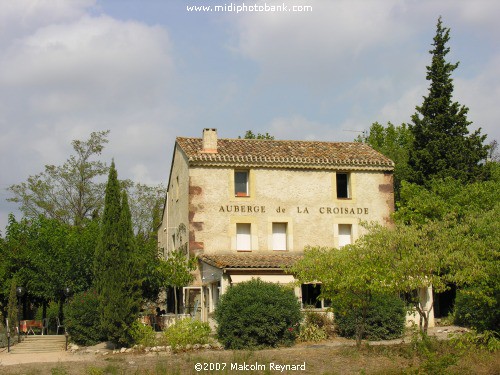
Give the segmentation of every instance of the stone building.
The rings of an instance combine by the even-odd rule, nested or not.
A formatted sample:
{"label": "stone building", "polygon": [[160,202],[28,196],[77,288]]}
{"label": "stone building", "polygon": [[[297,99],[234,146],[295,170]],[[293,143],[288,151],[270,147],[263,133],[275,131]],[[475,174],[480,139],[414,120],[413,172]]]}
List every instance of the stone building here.
{"label": "stone building", "polygon": [[[199,266],[194,283],[184,290],[185,308],[190,312],[195,306],[204,321],[214,309],[219,296],[232,284],[258,277],[266,281],[285,283],[294,282],[293,276],[283,273],[282,266],[293,264],[300,256],[305,246],[318,246],[339,247],[355,241],[362,233],[361,220],[389,224],[394,207],[393,184],[393,162],[365,144],[353,142],[288,141],[249,139],[218,139],[216,129],[204,129],[202,138],[177,138],[174,149],[162,222],[159,232],[159,245],[167,257],[174,249],[185,248],[190,256],[198,256]],[[312,305],[320,309],[325,307],[325,302],[318,299],[319,285],[303,285],[296,288],[296,293],[304,305]]]}

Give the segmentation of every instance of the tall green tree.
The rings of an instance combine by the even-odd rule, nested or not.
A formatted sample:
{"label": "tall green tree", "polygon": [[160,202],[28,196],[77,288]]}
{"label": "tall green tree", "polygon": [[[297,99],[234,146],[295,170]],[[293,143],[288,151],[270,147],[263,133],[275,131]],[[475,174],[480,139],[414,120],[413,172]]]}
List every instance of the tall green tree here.
{"label": "tall green tree", "polygon": [[468,108],[452,100],[454,86],[453,85],[452,72],[458,67],[459,63],[452,64],[445,59],[450,50],[447,44],[450,38],[450,29],[443,26],[439,17],[433,44],[431,65],[427,67],[426,79],[430,82],[428,93],[424,98],[422,105],[416,107],[416,112],[412,117],[412,123],[410,127],[414,137],[413,145],[409,155],[409,165],[412,170],[411,181],[423,186],[434,178],[452,177],[465,182],[484,178],[486,171],[484,165],[480,163],[486,159],[488,152],[488,146],[483,144],[486,136],[480,134],[480,128],[469,135],[468,127],[471,123],[467,118]]}
{"label": "tall green tree", "polygon": [[371,125],[368,136],[358,136],[356,141],[366,143],[379,152],[393,160],[395,164],[394,173],[394,183],[395,201],[398,202],[400,197],[401,182],[408,179],[410,171],[408,164],[409,154],[413,139],[413,136],[409,128],[404,123],[399,126],[395,126],[389,121],[386,127],[377,122]]}
{"label": "tall green tree", "polygon": [[33,176],[29,176],[26,182],[12,185],[8,189],[14,196],[7,201],[19,203],[21,212],[27,217],[36,217],[41,214],[47,217],[54,218],[62,222],[78,226],[82,226],[86,218],[90,218],[102,208],[104,187],[97,179],[107,173],[107,166],[102,162],[95,159],[102,151],[107,141],[109,131],[93,132],[87,141],[73,140],[72,144],[75,154],[70,156],[62,166],[50,165],[45,165],[45,171]]}
{"label": "tall green tree", "polygon": [[99,298],[99,308],[102,328],[108,339],[118,345],[123,346],[131,344],[132,340],[130,333],[130,328],[133,322],[137,318],[141,301],[140,296],[140,281],[137,269],[137,261],[138,257],[133,234],[130,211],[126,192],[121,192],[114,161],[113,161],[110,168],[106,190],[103,216],[101,222],[100,234],[94,260],[94,274],[96,290]]}

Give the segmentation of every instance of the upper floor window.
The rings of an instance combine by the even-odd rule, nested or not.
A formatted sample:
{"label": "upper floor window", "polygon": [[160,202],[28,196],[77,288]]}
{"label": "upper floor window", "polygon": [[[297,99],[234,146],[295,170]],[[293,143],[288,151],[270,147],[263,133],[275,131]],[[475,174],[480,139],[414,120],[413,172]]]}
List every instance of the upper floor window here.
{"label": "upper floor window", "polygon": [[236,171],[235,170],[234,175],[235,196],[249,196],[249,172],[247,171]]}
{"label": "upper floor window", "polygon": [[350,190],[350,177],[349,173],[336,173],[336,186],[337,198],[351,198],[349,190]]}

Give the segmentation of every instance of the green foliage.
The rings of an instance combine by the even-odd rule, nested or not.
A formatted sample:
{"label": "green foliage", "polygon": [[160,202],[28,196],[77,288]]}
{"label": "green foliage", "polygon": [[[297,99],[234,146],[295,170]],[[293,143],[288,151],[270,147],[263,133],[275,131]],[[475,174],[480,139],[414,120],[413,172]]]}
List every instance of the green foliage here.
{"label": "green foliage", "polygon": [[42,306],[52,300],[58,301],[63,298],[62,291],[65,287],[69,287],[76,292],[89,289],[92,279],[92,265],[98,229],[97,222],[88,222],[83,228],[73,227],[53,219],[48,219],[42,216],[32,219],[25,218],[18,222],[10,215],[6,234],[5,243],[1,250],[0,275],[4,274],[4,278],[0,284],[0,299],[5,303],[8,298],[10,282],[15,279],[18,284],[26,287],[27,291],[26,299],[31,305]]}
{"label": "green foliage", "polygon": [[413,135],[409,129],[404,123],[399,126],[395,126],[389,122],[386,127],[376,122],[371,125],[369,133],[367,137],[358,137],[356,141],[367,143],[373,148],[394,161],[395,165],[394,172],[394,180],[395,202],[399,201],[399,194],[401,187],[401,183],[407,179],[411,171],[408,166],[408,162],[409,154],[413,139]]}
{"label": "green foliage", "polygon": [[[174,289],[188,285],[192,281],[194,277],[191,272],[195,270],[197,266],[197,258],[195,257],[189,258],[187,254],[187,245],[184,245],[171,253],[166,260],[160,260],[160,274],[163,281],[164,285],[174,287]],[[178,309],[177,292],[174,293],[175,299],[175,312],[177,313]]]}
{"label": "green foliage", "polygon": [[416,374],[431,374],[442,375],[449,374],[449,367],[456,364],[459,359],[459,355],[455,351],[445,350],[450,345],[440,343],[437,338],[428,336],[426,333],[415,329],[412,335],[411,345],[414,354],[416,354],[420,361],[419,369],[414,372]]}
{"label": "green foliage", "polygon": [[10,289],[7,308],[7,317],[9,321],[9,329],[12,336],[15,331],[15,327],[17,327],[19,323],[18,322],[18,303],[16,293],[16,280],[12,278],[10,285]]}
{"label": "green foliage", "polygon": [[253,279],[253,280],[235,285],[228,290],[221,298],[215,312],[215,319],[218,324],[217,332],[219,340],[226,348],[235,349],[270,347],[281,345],[288,345],[293,342],[294,336],[290,337],[289,328],[293,328],[301,321],[300,305],[292,290],[276,284]]}
{"label": "green foliage", "polygon": [[156,333],[150,325],[144,325],[137,320],[132,323],[131,330],[131,335],[134,343],[146,347],[152,347],[157,345]]}
{"label": "green foliage", "polygon": [[[340,249],[316,248],[306,248],[302,259],[289,270],[302,282],[322,282],[322,298],[330,299],[335,314],[351,310],[360,312],[360,328],[367,317],[368,308],[371,298],[378,293],[409,293],[415,290],[432,286],[437,291],[445,291],[453,273],[443,273],[443,270],[456,270],[470,261],[454,253],[457,249],[450,244],[456,244],[463,227],[455,227],[455,221],[430,222],[420,228],[413,226],[398,226],[390,228],[375,224],[367,225],[368,233],[357,240],[356,244],[345,246]],[[427,329],[428,313],[422,307],[418,298],[414,303],[414,307],[424,320],[423,330]],[[357,337],[359,345],[362,336],[360,331]]]}
{"label": "green foliage", "polygon": [[[56,317],[59,317],[60,311],[60,306],[59,302],[55,301],[50,301],[46,307],[45,316],[49,321],[49,330],[54,331],[55,331],[57,326]],[[40,320],[44,319],[43,312],[43,306],[39,306],[36,311],[35,318],[36,320]]]}
{"label": "green foliage", "polygon": [[454,310],[454,323],[462,326],[471,327],[480,332],[491,330],[499,330],[500,324],[500,289],[496,288],[489,288],[485,286],[481,287],[469,288],[457,291]]}
{"label": "green foliage", "polygon": [[471,123],[467,118],[468,108],[452,101],[453,87],[452,72],[458,67],[458,63],[452,64],[445,59],[450,50],[447,46],[449,39],[449,29],[442,26],[441,18],[439,18],[433,44],[431,65],[427,67],[427,74],[426,78],[430,83],[429,91],[421,106],[416,106],[416,112],[412,117],[412,123],[410,127],[414,140],[409,156],[409,165],[412,170],[411,181],[421,185],[425,185],[435,178],[452,177],[463,182],[479,180],[485,177],[486,171],[483,162],[486,158],[488,153],[488,146],[482,144],[487,136],[480,134],[480,129],[469,135],[468,127]]}
{"label": "green foliage", "polygon": [[200,345],[208,344],[210,339],[211,329],[209,323],[187,318],[178,320],[172,325],[165,329],[163,334],[165,343],[175,349],[183,348],[187,345],[201,344]]}
{"label": "green foliage", "polygon": [[72,341],[80,345],[93,345],[101,341],[105,338],[103,334],[100,322],[99,311],[98,307],[99,301],[98,296],[95,290],[88,290],[90,291],[81,292],[74,294],[69,302],[65,306],[64,311],[65,319],[64,323]]}
{"label": "green foliage", "polygon": [[492,210],[500,200],[500,164],[495,163],[490,166],[492,174],[490,180],[486,181],[476,182],[463,185],[459,180],[448,178],[441,180],[434,180],[425,187],[414,184],[403,182],[401,193],[401,199],[398,205],[398,209],[394,216],[395,220],[399,223],[408,224],[415,224],[419,225],[431,220],[441,220],[451,213],[452,213],[460,220],[468,216],[476,216],[486,211]]}
{"label": "green foliage", "polygon": [[[260,139],[273,140],[275,139],[274,136],[273,136],[266,132],[265,134],[258,133],[256,136],[251,130],[247,130],[243,138],[246,139]],[[237,138],[241,139],[241,135]]]}
{"label": "green foliage", "polygon": [[495,352],[500,350],[500,337],[498,332],[486,330],[481,333],[474,331],[456,335],[451,338],[451,343],[457,348],[468,352],[472,349],[477,350],[486,350],[490,352]]}
{"label": "green foliage", "polygon": [[386,340],[401,337],[404,331],[406,311],[403,301],[395,295],[389,294],[377,294],[372,296],[367,308],[365,320],[362,319],[362,311],[359,309],[345,310],[335,314],[335,321],[338,332],[342,337],[355,338],[360,329],[359,325],[363,323],[362,332],[362,338],[370,340]]}
{"label": "green foliage", "polygon": [[311,311],[307,311],[304,318],[304,322],[300,325],[299,332],[297,339],[301,342],[316,342],[324,340],[328,337],[326,330],[327,323],[325,317]]}

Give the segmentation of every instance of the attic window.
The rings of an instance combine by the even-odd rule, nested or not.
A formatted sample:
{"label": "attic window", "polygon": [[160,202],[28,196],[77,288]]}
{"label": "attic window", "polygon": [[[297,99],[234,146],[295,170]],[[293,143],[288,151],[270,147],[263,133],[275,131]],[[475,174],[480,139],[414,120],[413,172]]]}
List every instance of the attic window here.
{"label": "attic window", "polygon": [[349,173],[336,173],[336,186],[337,198],[343,199],[347,199],[350,198],[349,189],[350,176]]}

